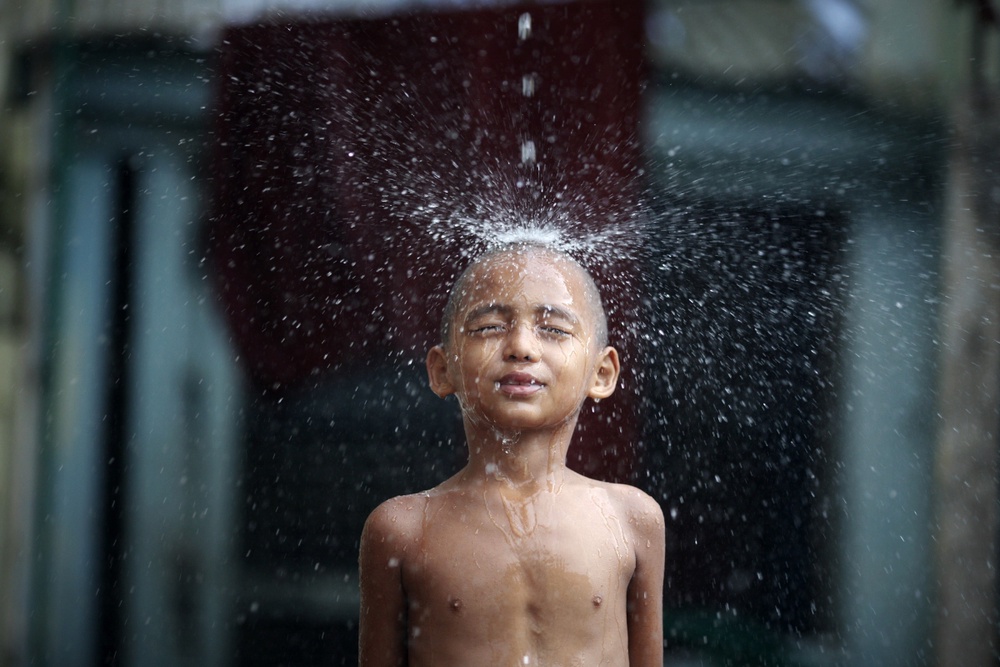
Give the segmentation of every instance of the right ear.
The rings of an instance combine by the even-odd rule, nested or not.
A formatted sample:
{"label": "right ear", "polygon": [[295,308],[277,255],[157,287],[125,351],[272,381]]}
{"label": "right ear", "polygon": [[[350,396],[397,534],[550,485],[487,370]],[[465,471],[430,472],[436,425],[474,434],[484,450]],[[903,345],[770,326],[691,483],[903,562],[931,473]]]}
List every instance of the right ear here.
{"label": "right ear", "polygon": [[455,388],[449,375],[447,357],[445,350],[441,345],[436,345],[430,349],[427,355],[426,364],[430,388],[440,397],[444,397],[455,393]]}

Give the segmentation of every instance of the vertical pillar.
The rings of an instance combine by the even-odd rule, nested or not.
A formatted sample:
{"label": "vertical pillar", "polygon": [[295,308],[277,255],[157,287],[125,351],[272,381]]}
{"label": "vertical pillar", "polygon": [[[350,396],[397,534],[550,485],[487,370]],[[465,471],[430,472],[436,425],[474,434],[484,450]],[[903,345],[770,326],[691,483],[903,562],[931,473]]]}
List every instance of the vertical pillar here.
{"label": "vertical pillar", "polygon": [[998,501],[998,437],[1000,433],[1000,180],[1000,97],[982,94],[966,100],[956,120],[958,133],[950,167],[945,254],[940,411],[941,416],[936,465],[936,503],[938,612],[935,642],[939,667],[983,667],[995,665],[1000,647],[997,632]]}

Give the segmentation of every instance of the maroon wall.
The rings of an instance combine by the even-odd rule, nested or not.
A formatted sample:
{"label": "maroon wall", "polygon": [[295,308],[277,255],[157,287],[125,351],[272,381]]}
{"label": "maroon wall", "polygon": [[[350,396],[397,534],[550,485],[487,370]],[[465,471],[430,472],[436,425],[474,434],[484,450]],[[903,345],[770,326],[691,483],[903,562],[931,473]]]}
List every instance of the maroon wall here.
{"label": "maroon wall", "polygon": [[[640,2],[632,1],[510,7],[457,13],[417,15],[375,20],[300,20],[230,28],[222,41],[219,77],[221,83],[212,172],[215,199],[211,245],[217,282],[237,344],[252,380],[273,390],[304,385],[319,377],[379,365],[392,355],[421,361],[436,332],[446,287],[467,260],[468,235],[451,232],[433,219],[484,214],[542,216],[556,209],[589,230],[621,222],[637,206],[639,153],[637,136],[642,63]],[[633,449],[615,445],[636,439],[632,374],[626,373],[624,392],[580,423],[588,435],[574,453],[574,467],[606,478],[629,477]],[[617,259],[594,269],[606,290],[613,330],[637,299],[632,290],[614,290],[634,268]],[[535,166],[521,165],[521,141],[528,138],[538,146]],[[533,17],[531,37],[519,39],[517,18],[526,11]],[[528,99],[522,93],[522,74],[536,73],[536,93]],[[619,339],[627,360],[634,351]]]}

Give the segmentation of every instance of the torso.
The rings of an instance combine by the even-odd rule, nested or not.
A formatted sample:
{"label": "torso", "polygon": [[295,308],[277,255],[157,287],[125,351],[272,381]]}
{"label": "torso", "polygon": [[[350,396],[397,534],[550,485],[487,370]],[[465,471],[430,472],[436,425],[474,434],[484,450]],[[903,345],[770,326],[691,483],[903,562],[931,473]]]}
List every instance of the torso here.
{"label": "torso", "polygon": [[576,477],[558,490],[543,489],[531,499],[503,498],[496,487],[441,489],[411,497],[414,512],[420,512],[416,541],[403,564],[403,582],[409,606],[409,667],[484,665],[503,667],[534,665],[549,667],[576,665],[619,667],[628,664],[625,594],[635,566],[635,550],[628,524],[612,517],[623,517],[615,487]]}

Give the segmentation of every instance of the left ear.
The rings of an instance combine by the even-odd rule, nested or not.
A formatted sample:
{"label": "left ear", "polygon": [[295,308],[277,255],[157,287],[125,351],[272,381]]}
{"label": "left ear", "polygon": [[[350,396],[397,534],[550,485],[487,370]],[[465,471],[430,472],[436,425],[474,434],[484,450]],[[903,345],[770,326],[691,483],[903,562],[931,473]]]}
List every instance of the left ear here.
{"label": "left ear", "polygon": [[451,381],[448,371],[447,354],[442,345],[436,345],[429,350],[426,360],[426,365],[430,387],[434,393],[441,397],[444,397],[455,393],[455,388]]}
{"label": "left ear", "polygon": [[616,387],[620,371],[620,363],[618,353],[614,347],[608,346],[598,353],[594,371],[592,376],[591,385],[587,395],[594,399],[605,399],[612,395]]}

